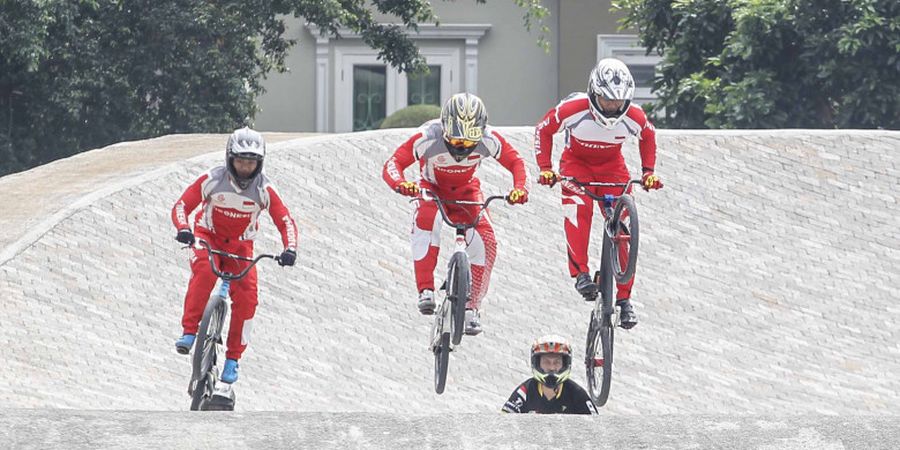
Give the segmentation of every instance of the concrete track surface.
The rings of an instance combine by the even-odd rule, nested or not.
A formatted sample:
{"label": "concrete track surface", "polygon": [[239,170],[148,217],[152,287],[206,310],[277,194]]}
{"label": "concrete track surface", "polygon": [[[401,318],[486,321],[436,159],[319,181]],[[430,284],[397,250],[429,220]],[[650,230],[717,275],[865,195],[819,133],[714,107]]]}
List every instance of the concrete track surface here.
{"label": "concrete track surface", "polygon": [[[239,412],[212,417],[186,413],[189,360],[174,353],[184,291],[189,274],[187,253],[175,242],[168,211],[186,185],[223,157],[216,144],[194,156],[141,167],[113,166],[99,174],[81,168],[80,189],[60,191],[52,179],[72,176],[67,160],[0,179],[14,212],[3,212],[4,235],[0,249],[0,342],[5,350],[0,369],[0,437],[11,434],[14,447],[42,442],[65,446],[66,430],[103,429],[110,440],[84,438],[87,446],[128,446],[133,434],[184,447],[213,447],[216,437],[246,433],[242,446],[351,446],[525,447],[551,437],[563,447],[625,446],[675,448],[724,447],[783,448],[811,438],[806,448],[895,448],[900,398],[900,206],[900,133],[887,131],[659,131],[658,171],[666,185],[662,191],[635,193],[641,221],[641,246],[634,300],[642,322],[635,330],[616,333],[616,364],[611,397],[600,418],[503,418],[495,414],[516,385],[529,376],[528,347],[534,337],[551,332],[571,337],[581,361],[590,306],[578,298],[567,275],[559,190],[533,185],[528,205],[491,209],[500,247],[489,294],[483,305],[484,334],[466,339],[451,359],[447,393],[435,395],[432,386],[433,359],[426,346],[431,321],[417,314],[408,235],[413,206],[381,181],[381,164],[412,130],[392,130],[301,138],[272,144],[266,166],[297,220],[301,238],[297,267],[260,266],[260,302],[237,388]],[[506,193],[512,180],[499,165],[487,160],[481,171],[485,193]],[[535,176],[529,127],[501,128],[522,153]],[[266,217],[258,252],[278,252],[277,231]],[[97,167],[112,154],[109,148],[77,156],[83,167]],[[625,148],[630,167],[640,167],[633,143]],[[452,239],[445,228],[439,277]],[[173,144],[162,139],[143,143],[148,152]],[[541,425],[561,431],[538,432],[536,440],[522,438]],[[585,371],[577,364],[572,377],[583,384]],[[201,436],[197,442],[177,433],[179,429]],[[576,440],[576,433],[591,433],[590,441]],[[190,136],[179,136],[179,145],[190,146]],[[295,429],[277,431],[279,422]]]}

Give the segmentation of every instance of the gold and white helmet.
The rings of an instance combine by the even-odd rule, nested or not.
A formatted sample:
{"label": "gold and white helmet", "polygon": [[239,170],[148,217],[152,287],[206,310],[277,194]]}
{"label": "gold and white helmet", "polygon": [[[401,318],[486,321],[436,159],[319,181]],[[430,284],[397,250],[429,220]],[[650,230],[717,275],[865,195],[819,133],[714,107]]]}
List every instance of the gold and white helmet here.
{"label": "gold and white helmet", "polygon": [[457,161],[461,161],[470,154],[482,139],[488,119],[488,115],[483,101],[474,94],[464,93],[459,93],[452,96],[444,105],[441,112],[441,122],[444,140],[449,152]]}

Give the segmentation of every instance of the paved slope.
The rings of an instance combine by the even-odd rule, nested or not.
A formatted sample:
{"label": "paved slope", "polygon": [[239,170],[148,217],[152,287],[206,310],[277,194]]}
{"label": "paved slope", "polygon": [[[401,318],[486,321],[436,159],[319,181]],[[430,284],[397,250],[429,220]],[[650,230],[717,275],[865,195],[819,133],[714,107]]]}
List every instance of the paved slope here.
{"label": "paved slope", "polygon": [[[618,333],[616,376],[606,414],[897,414],[900,409],[900,306],[900,232],[896,227],[900,132],[676,132],[661,130],[658,171],[666,183],[664,191],[636,194],[642,225],[642,243],[635,299],[642,322],[634,331]],[[448,391],[440,397],[432,393],[432,359],[425,346],[430,323],[415,311],[408,233],[412,205],[388,190],[379,177],[382,163],[407,132],[380,131],[303,139],[272,145],[267,167],[297,217],[301,235],[299,267],[285,270],[272,264],[261,266],[261,297],[252,344],[243,361],[238,401],[241,411],[433,413],[495,412],[516,384],[528,376],[528,343],[538,335],[552,331],[572,337],[580,359],[589,306],[577,299],[567,277],[558,191],[535,186],[528,206],[495,208],[493,216],[501,245],[491,291],[485,302],[485,334],[466,341],[452,359]],[[103,191],[65,200],[69,211],[36,225],[47,232],[23,242],[0,265],[0,342],[6,350],[0,369],[0,402],[8,407],[126,410],[185,410],[189,361],[173,352],[188,271],[186,253],[175,243],[167,212],[183,188],[208,166],[220,162],[219,152],[173,163],[144,176],[95,186]],[[485,164],[483,176],[488,193],[507,191],[511,180],[497,164]],[[534,173],[528,128],[507,129],[512,142],[524,152]],[[267,222],[259,251],[277,251],[274,226]],[[635,164],[636,148],[627,153]]]}
{"label": "paved slope", "polygon": [[597,417],[482,414],[450,414],[434,415],[379,413],[323,413],[267,412],[196,414],[178,412],[44,411],[0,411],[0,437],[5,445],[15,448],[53,448],[76,449],[115,448],[169,448],[186,449],[209,448],[250,448],[382,449],[393,448],[438,449],[533,449],[557,448],[610,449],[635,448],[672,449],[776,449],[780,450],[895,449],[900,438],[900,416],[859,416],[839,417],[806,416],[658,415]]}

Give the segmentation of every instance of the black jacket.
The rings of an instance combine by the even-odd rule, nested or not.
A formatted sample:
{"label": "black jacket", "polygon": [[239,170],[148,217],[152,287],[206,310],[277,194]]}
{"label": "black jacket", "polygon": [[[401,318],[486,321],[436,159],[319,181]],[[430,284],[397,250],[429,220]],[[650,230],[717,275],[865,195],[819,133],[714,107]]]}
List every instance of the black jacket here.
{"label": "black jacket", "polygon": [[565,380],[555,398],[547,400],[542,393],[542,387],[534,378],[530,378],[518,386],[504,405],[502,411],[507,413],[572,414],[597,414],[597,410],[585,390],[572,380]]}

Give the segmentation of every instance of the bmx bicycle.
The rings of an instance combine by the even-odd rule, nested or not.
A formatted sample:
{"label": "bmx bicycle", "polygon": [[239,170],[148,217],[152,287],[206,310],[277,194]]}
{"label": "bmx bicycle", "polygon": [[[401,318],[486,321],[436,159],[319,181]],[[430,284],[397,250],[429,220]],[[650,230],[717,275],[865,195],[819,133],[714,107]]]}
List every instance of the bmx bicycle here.
{"label": "bmx bicycle", "polygon": [[[601,301],[596,301],[597,294],[585,299],[594,301],[587,334],[585,353],[586,376],[589,395],[597,407],[604,406],[608,399],[611,385],[615,326],[620,325],[613,298],[613,282],[624,284],[633,278],[637,261],[639,237],[639,224],[637,210],[632,195],[627,192],[631,184],[641,185],[641,180],[631,180],[625,183],[581,182],[572,177],[559,177],[560,182],[569,183],[570,189],[583,192],[597,202],[603,209],[605,217],[602,244],[600,268],[594,275],[594,282],[599,288]],[[618,195],[607,194],[599,196],[586,187],[622,187],[622,192]]]}
{"label": "bmx bicycle", "polygon": [[[471,289],[471,267],[466,249],[467,245],[466,232],[477,225],[491,202],[498,199],[508,200],[508,196],[502,195],[490,196],[484,202],[460,200],[456,201],[442,200],[431,191],[423,189],[421,198],[414,199],[414,201],[433,200],[437,205],[443,220],[447,225],[455,229],[455,249],[448,263],[448,273],[441,289],[445,294],[435,310],[430,342],[430,348],[435,357],[434,376],[434,391],[440,395],[444,392],[449,365],[449,354],[453,348],[461,343],[464,328],[465,308]],[[472,222],[464,223],[451,221],[446,210],[446,205],[478,206],[480,210]]]}
{"label": "bmx bicycle", "polygon": [[[190,410],[234,410],[234,394],[231,385],[223,386],[217,391],[218,370],[217,363],[221,355],[225,355],[222,334],[229,307],[227,301],[231,281],[242,279],[261,259],[270,258],[280,262],[280,256],[261,254],[254,258],[250,258],[214,249],[204,240],[198,238],[197,243],[206,249],[212,271],[221,281],[209,299],[203,313],[198,332],[192,360],[192,374],[188,389],[191,400]],[[219,271],[213,255],[231,259],[250,262],[242,271],[236,274]],[[222,397],[225,401],[214,401],[213,396]]]}

